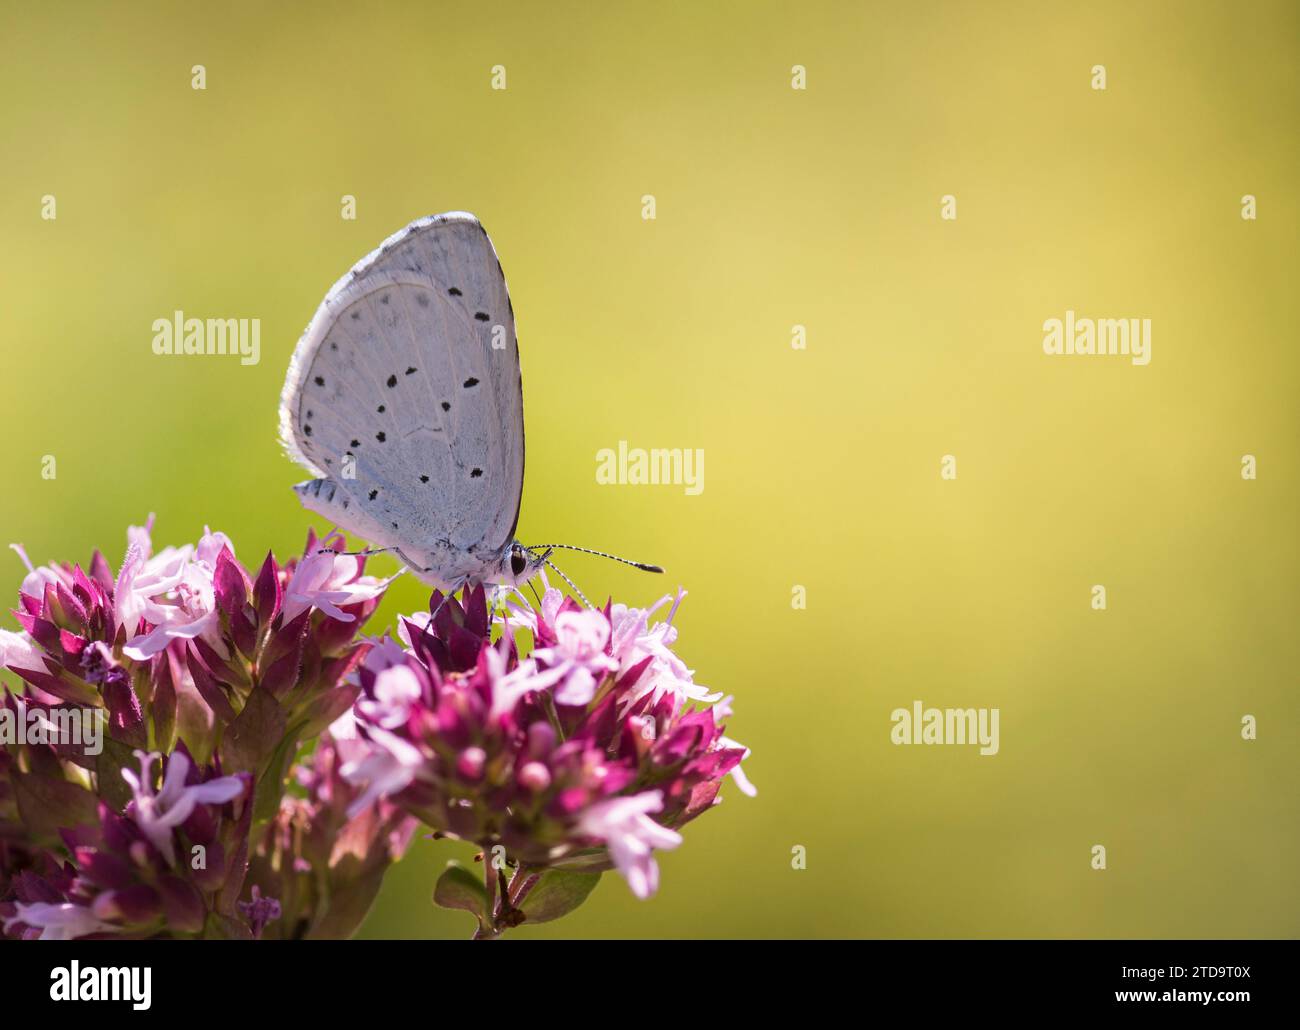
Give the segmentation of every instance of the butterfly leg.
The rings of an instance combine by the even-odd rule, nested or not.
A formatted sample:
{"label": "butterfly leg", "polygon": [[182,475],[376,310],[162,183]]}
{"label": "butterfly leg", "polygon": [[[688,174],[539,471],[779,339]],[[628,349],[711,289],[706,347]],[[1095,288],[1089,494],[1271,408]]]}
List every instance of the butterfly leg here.
{"label": "butterfly leg", "polygon": [[318,549],[317,554],[329,553],[339,556],[360,556],[365,557],[397,551],[396,547],[385,547],[381,548],[371,548],[355,551],[342,551],[332,548],[322,548]]}
{"label": "butterfly leg", "polygon": [[443,596],[438,605],[431,615],[430,624],[436,619],[442,608],[453,595],[464,588],[469,583],[469,577],[464,577],[453,585],[450,591]]}

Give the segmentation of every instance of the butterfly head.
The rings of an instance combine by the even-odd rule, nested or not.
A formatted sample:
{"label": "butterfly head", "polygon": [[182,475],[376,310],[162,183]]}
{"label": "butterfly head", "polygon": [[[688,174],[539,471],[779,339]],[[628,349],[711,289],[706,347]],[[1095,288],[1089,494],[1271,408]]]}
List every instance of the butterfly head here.
{"label": "butterfly head", "polygon": [[549,550],[539,555],[531,552],[515,540],[508,548],[504,557],[502,573],[502,582],[511,586],[522,585],[538,573],[546,563],[547,558],[551,552]]}

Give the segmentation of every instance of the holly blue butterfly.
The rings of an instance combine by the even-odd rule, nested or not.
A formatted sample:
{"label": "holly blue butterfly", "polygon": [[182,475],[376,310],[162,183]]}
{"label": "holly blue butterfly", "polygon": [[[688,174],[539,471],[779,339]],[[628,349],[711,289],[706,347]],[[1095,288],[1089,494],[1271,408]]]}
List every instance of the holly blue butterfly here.
{"label": "holly blue butterfly", "polygon": [[522,545],[514,536],[519,518],[524,466],[522,384],[513,310],[496,250],[476,217],[462,211],[420,218],[388,238],[332,286],[295,348],[280,401],[281,440],[291,457],[317,477],[293,487],[304,506],[372,544],[365,553],[392,551],[421,579],[448,594],[469,584],[519,585],[538,572],[556,546],[596,554],[657,573],[659,567],[569,545]]}

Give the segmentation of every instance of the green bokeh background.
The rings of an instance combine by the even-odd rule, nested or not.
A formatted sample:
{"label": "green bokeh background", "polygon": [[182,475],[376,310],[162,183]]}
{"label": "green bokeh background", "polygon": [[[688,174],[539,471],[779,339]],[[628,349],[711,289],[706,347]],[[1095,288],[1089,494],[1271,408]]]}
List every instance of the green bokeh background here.
{"label": "green bokeh background", "polygon": [[[612,875],[573,917],[517,936],[1294,936],[1300,928],[1297,667],[1297,214],[1300,14],[1295,3],[923,4],[24,4],[0,2],[0,409],[5,413],[0,540],[23,542],[36,561],[122,551],[125,525],[157,512],[157,543],[193,541],[206,523],[229,532],[245,562],[300,548],[309,519],[288,489],[303,477],[276,446],[276,405],[288,354],[329,284],[386,235],[424,213],[471,209],[491,232],[513,291],[524,373],[529,454],[521,532],[612,549],[666,564],[666,581],[579,557],[565,566],[588,591],[643,605],[680,582],[692,592],[679,618],[681,651],[703,683],[737,696],[730,734],[750,746],[756,800],[734,790],[662,860],[661,894],[642,904]],[[469,849],[419,839],[388,879],[363,936],[465,937],[467,919],[428,902],[436,871]],[[928,705],[1001,708],[1001,753],[891,745],[889,712],[920,698]],[[1070,308],[1093,317],[1151,317],[1153,361],[1044,357],[1040,324]],[[150,323],[179,309],[197,317],[260,317],[262,362],[153,356]],[[705,491],[595,484],[595,452],[623,440],[634,446],[704,448]],[[427,600],[408,577],[394,587],[375,627]],[[1090,610],[1092,584],[1108,587],[1108,611]],[[942,195],[957,196],[958,220],[939,219]],[[942,455],[957,456],[958,480],[939,479]],[[791,65],[807,66],[808,90],[790,89]],[[1258,456],[1257,482],[1238,474],[1245,453]],[[13,556],[0,569],[14,592],[22,569]],[[1259,719],[1258,741],[1240,739],[1245,713]],[[207,91],[190,89],[192,65],[207,66]],[[1090,89],[1092,65],[1107,66],[1107,91]],[[1258,196],[1258,221],[1239,217],[1246,193]],[[807,326],[808,350],[790,348],[792,325]],[[57,221],[40,219],[43,195],[57,196]],[[641,219],[641,195],[657,197],[657,220]],[[507,66],[507,91],[489,88],[495,64]],[[343,194],[357,197],[356,221],[339,217]],[[57,480],[41,479],[42,455],[57,457]],[[1108,847],[1108,869],[1089,868],[1097,843]],[[793,585],[807,587],[807,611],[791,609]],[[807,848],[807,870],[791,869],[793,846]]]}

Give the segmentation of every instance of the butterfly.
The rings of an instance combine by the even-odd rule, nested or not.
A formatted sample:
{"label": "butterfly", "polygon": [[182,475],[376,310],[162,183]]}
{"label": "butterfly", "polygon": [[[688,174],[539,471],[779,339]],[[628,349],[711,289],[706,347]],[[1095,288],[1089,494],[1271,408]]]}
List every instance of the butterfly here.
{"label": "butterfly", "polygon": [[333,285],[299,340],[288,369],[280,406],[281,442],[291,457],[316,477],[293,487],[305,507],[372,544],[363,554],[391,551],[421,579],[446,594],[481,584],[518,586],[549,565],[582,596],[548,558],[555,547],[604,556],[650,572],[663,572],[656,566],[566,544],[523,546],[515,537],[521,506],[525,453],[521,373],[513,309],[496,251],[477,217],[461,211],[420,218],[388,238]]}

